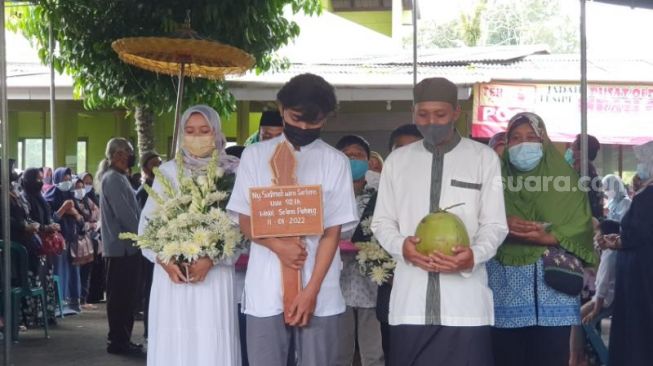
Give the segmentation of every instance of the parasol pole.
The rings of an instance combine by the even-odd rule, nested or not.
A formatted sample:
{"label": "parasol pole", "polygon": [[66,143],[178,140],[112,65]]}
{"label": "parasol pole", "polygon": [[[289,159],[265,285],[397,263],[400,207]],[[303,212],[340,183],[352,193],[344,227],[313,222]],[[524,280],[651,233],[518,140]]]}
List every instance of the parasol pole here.
{"label": "parasol pole", "polygon": [[175,110],[175,120],[174,125],[172,142],[171,151],[171,159],[175,157],[178,137],[179,133],[180,115],[182,101],[183,97],[184,81],[185,63],[182,62],[180,66],[178,88],[176,105]]}
{"label": "parasol pole", "polygon": [[[59,146],[58,138],[59,133],[57,131],[58,125],[56,119],[56,103],[55,76],[54,58],[55,60],[55,42],[52,21],[49,21],[49,60],[50,82],[50,129],[52,152],[52,162],[53,166],[61,166],[65,162],[58,160]],[[43,153],[42,158],[43,166],[47,166],[46,155],[45,153],[46,149],[46,143],[47,137],[45,133],[42,140],[43,146]]]}
{"label": "parasol pole", "polygon": [[412,22],[413,24],[413,82],[413,89],[417,83],[417,70],[418,66],[417,61],[417,46],[418,42],[417,37],[418,30],[417,21],[417,14],[418,0],[413,0]]}
{"label": "parasol pole", "polygon": [[587,50],[586,27],[586,0],[580,0],[580,69],[581,74],[580,87],[580,104],[581,126],[581,138],[580,142],[581,154],[581,177],[583,178],[589,175],[588,172],[588,134],[587,125],[588,121],[587,106],[587,101],[588,97],[587,90],[588,85],[587,78]]}

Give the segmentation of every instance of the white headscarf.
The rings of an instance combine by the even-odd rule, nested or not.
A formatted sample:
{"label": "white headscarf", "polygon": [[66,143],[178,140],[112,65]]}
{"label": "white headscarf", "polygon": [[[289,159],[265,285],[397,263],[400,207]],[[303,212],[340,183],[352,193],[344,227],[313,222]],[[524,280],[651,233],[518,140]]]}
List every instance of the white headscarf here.
{"label": "white headscarf", "polygon": [[226,145],[226,139],[221,130],[221,122],[218,114],[212,107],[205,105],[197,105],[189,108],[181,115],[179,133],[177,140],[177,151],[181,152],[185,163],[191,170],[198,169],[202,169],[210,162],[211,157],[200,158],[194,157],[183,148],[183,143],[185,132],[185,126],[192,114],[197,113],[201,114],[206,120],[214,133],[215,139],[215,145],[219,155],[219,166],[229,173],[235,173],[239,163],[239,159],[235,157],[227,155],[225,151]]}
{"label": "white headscarf", "polygon": [[627,197],[628,193],[623,182],[620,177],[613,174],[607,174],[602,180],[602,184],[604,191],[610,191],[615,192],[615,196],[614,196],[613,200],[619,201],[625,197]]}

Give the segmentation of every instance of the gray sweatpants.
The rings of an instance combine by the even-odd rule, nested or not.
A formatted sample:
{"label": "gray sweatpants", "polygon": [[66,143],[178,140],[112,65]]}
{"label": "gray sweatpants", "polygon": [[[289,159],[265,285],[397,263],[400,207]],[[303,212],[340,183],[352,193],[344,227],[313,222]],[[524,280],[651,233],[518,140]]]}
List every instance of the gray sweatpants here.
{"label": "gray sweatpants", "polygon": [[283,313],[275,316],[259,318],[247,314],[247,352],[250,366],[286,366],[291,342],[294,342],[297,360],[297,366],[333,366],[338,353],[339,315],[324,317],[312,317],[308,326],[302,328],[286,326],[283,319]]}
{"label": "gray sweatpants", "polygon": [[362,366],[385,366],[384,355],[382,346],[381,329],[379,321],[377,320],[375,308],[354,308],[347,306],[345,313],[341,315],[340,321],[339,354],[337,361],[336,366],[351,366],[354,358],[356,341],[358,341],[360,357]]}

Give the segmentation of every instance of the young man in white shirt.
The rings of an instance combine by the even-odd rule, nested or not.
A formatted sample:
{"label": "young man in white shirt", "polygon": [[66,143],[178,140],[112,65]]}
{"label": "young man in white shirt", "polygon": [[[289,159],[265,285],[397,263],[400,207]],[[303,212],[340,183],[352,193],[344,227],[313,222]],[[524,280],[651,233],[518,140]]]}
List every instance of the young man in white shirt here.
{"label": "young man in white shirt", "polygon": [[[395,150],[387,159],[382,173],[372,229],[380,244],[397,260],[391,297],[389,318],[391,343],[390,366],[444,365],[448,366],[469,365],[479,366],[492,365],[490,329],[494,319],[492,294],[487,283],[487,276],[484,263],[493,257],[508,232],[506,221],[499,159],[491,149],[481,144],[460,136],[453,126],[460,114],[456,85],[443,78],[431,78],[421,81],[414,89],[414,121],[424,139]],[[470,239],[470,247],[458,246],[451,257],[437,252],[424,256],[415,250],[419,239],[414,236],[417,225],[426,214],[460,203],[465,204],[451,209],[464,223]]]}
{"label": "young man in white shirt", "polygon": [[[246,276],[243,305],[244,312],[247,316],[247,339],[249,363],[253,366],[286,366],[290,347],[294,345],[299,365],[332,366],[337,355],[338,317],[346,309],[340,286],[341,259],[337,250],[341,231],[353,230],[358,221],[349,159],[344,155],[318,138],[328,116],[335,110],[336,99],[333,87],[322,78],[311,74],[302,74],[291,79],[277,94],[280,112],[284,121],[284,132],[281,136],[249,146],[242,155],[233,192],[226,209],[237,215],[242,232],[251,242],[248,268]],[[298,238],[252,238],[250,227],[251,209],[249,195],[249,188],[271,186],[272,178],[269,162],[278,144],[286,141],[293,145],[296,162],[296,178],[299,185],[322,185],[324,232],[321,236],[309,236]],[[284,324],[281,265],[301,270],[303,287],[290,309],[290,324]]]}

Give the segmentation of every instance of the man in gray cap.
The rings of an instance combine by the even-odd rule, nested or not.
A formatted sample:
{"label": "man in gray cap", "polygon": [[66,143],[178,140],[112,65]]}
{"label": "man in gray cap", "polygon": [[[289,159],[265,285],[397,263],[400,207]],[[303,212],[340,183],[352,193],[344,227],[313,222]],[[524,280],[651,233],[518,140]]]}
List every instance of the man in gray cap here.
{"label": "man in gray cap", "polygon": [[[485,262],[492,258],[508,232],[505,213],[499,159],[491,148],[460,136],[453,125],[461,113],[457,101],[457,86],[445,78],[427,78],[414,87],[413,121],[425,139],[394,150],[386,161],[381,177],[377,203],[371,228],[380,243],[397,262],[390,302],[390,365],[403,366],[440,365],[455,366],[469,365],[482,366],[494,364],[491,349],[490,328],[494,320],[492,293],[488,287]],[[470,239],[470,246],[454,245],[451,256],[435,251],[426,255],[417,251],[418,238],[414,236],[417,225],[428,213],[451,207],[448,212],[460,217]]]}

